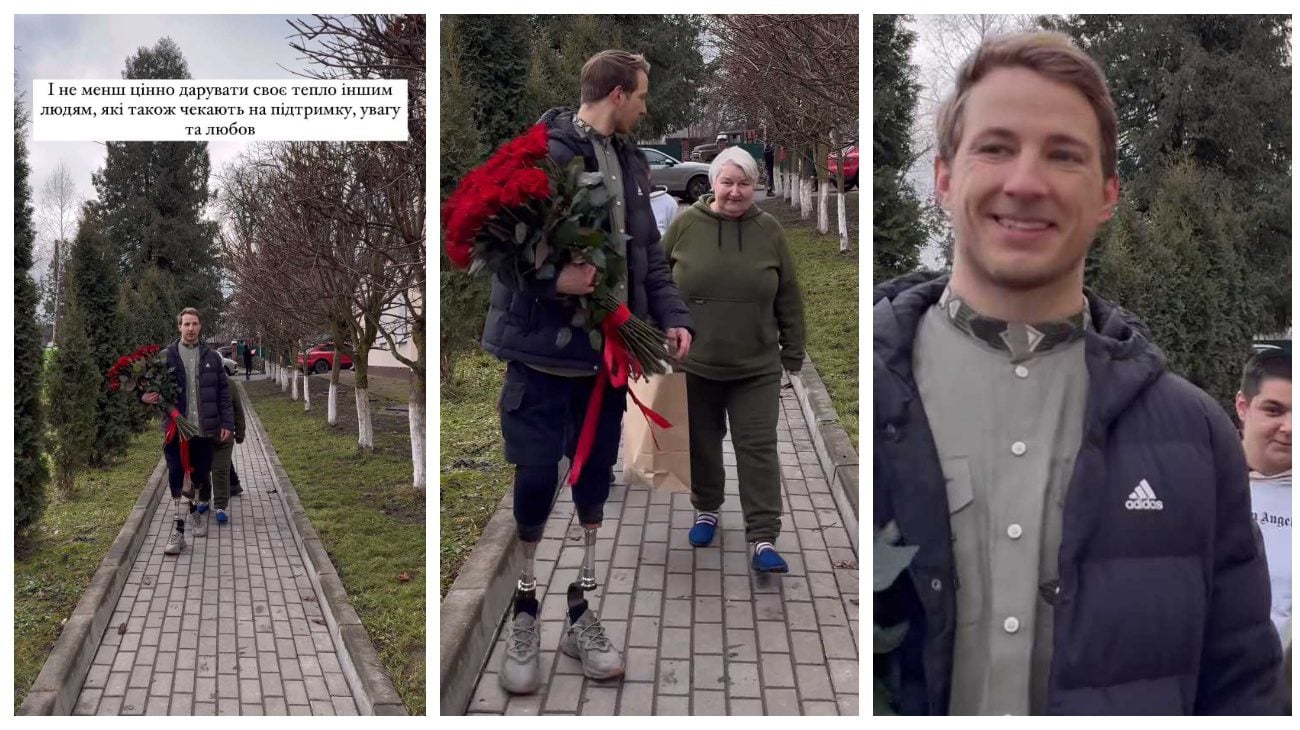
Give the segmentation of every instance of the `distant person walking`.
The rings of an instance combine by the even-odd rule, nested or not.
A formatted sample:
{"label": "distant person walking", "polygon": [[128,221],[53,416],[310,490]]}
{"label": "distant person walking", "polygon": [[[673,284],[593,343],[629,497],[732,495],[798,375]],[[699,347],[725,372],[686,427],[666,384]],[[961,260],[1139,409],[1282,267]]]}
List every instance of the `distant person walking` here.
{"label": "distant person walking", "polygon": [[775,188],[774,168],[775,154],[775,146],[770,139],[764,142],[763,156],[767,181],[767,196],[772,198],[775,194]]}
{"label": "distant person walking", "polygon": [[243,349],[243,358],[246,380],[251,380],[251,371],[255,350],[252,344],[251,340],[246,340]]}

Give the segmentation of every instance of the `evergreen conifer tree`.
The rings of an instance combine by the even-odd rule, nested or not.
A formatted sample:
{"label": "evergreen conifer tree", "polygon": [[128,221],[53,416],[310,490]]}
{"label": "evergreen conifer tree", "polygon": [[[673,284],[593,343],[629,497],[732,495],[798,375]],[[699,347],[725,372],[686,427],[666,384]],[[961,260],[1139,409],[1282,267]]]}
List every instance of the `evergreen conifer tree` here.
{"label": "evergreen conifer tree", "polygon": [[45,503],[45,485],[49,476],[42,456],[45,426],[40,395],[44,357],[40,330],[36,318],[38,294],[29,271],[33,264],[34,229],[30,187],[28,181],[30,171],[25,137],[27,117],[21,101],[15,105],[15,183],[14,206],[15,234],[14,240],[15,266],[14,270],[15,336],[13,363],[15,421],[14,426],[15,448],[14,495],[16,531],[21,531],[38,521]]}
{"label": "evergreen conifer tree", "polygon": [[75,293],[69,292],[65,308],[61,313],[57,349],[47,370],[46,393],[50,409],[50,426],[55,438],[51,454],[55,470],[57,487],[62,495],[69,496],[73,493],[75,474],[90,461],[97,437],[97,403],[102,395],[125,400],[121,393],[107,393],[102,374],[97,370],[85,329],[85,324]]}
{"label": "evergreen conifer tree", "polygon": [[924,206],[905,175],[913,160],[911,137],[920,86],[910,62],[910,53],[917,35],[904,26],[905,15],[874,15],[873,23],[873,283],[879,283],[913,271],[918,267],[920,252],[928,237],[929,228]]}
{"label": "evergreen conifer tree", "polygon": [[[92,177],[100,199],[97,206],[104,236],[121,267],[124,284],[134,291],[140,290],[146,273],[154,268],[172,283],[154,288],[174,296],[174,300],[157,302],[160,310],[171,313],[145,325],[151,331],[164,332],[180,308],[191,306],[202,312],[206,332],[217,332],[224,307],[216,223],[203,217],[209,198],[208,182],[210,166],[206,142],[108,142],[105,166]],[[162,38],[151,48],[140,47],[127,61],[123,76],[127,79],[190,79],[188,66],[178,46],[169,38]]]}

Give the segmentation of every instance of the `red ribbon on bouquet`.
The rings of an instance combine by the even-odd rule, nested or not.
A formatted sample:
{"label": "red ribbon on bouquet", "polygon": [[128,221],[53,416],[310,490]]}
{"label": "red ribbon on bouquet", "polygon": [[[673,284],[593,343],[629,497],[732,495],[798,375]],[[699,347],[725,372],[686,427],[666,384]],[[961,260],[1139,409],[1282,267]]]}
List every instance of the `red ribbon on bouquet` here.
{"label": "red ribbon on bouquet", "polygon": [[[604,338],[603,359],[587,409],[567,482],[571,487],[576,485],[594,444],[597,426],[607,384],[616,389],[627,386],[629,370],[637,377],[643,376],[640,364],[631,357],[617,330],[633,316],[625,303],[604,318],[602,325]],[[642,403],[629,388],[628,393],[646,418],[662,428],[671,428],[671,424],[660,415]]]}
{"label": "red ribbon on bouquet", "polygon": [[[165,443],[170,444],[174,438],[179,438],[179,428],[176,420],[183,417],[176,408],[171,408],[168,414],[167,428],[165,434]],[[192,473],[192,468],[189,457],[188,440],[180,436],[180,442],[179,446],[182,464],[184,473],[188,475]]]}

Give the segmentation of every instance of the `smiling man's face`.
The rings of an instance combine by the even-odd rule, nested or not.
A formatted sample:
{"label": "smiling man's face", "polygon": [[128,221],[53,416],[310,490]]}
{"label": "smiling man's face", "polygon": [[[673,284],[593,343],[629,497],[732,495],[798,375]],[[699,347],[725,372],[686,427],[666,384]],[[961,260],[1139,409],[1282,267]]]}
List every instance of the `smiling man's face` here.
{"label": "smiling man's face", "polygon": [[962,114],[962,136],[951,161],[935,160],[936,189],[952,220],[955,236],[954,280],[960,268],[963,277],[979,286],[1004,290],[1029,290],[1082,281],[1082,264],[1098,227],[1110,217],[1118,196],[1118,180],[1104,177],[1101,162],[1101,134],[1098,119],[1082,92],[1025,68],[1002,68],[992,71],[969,90]]}
{"label": "smiling man's face", "polygon": [[1291,469],[1291,381],[1277,377],[1266,377],[1260,382],[1259,391],[1253,398],[1247,400],[1244,393],[1237,393],[1236,408],[1242,426],[1243,444],[1250,468],[1265,475],[1269,476]]}

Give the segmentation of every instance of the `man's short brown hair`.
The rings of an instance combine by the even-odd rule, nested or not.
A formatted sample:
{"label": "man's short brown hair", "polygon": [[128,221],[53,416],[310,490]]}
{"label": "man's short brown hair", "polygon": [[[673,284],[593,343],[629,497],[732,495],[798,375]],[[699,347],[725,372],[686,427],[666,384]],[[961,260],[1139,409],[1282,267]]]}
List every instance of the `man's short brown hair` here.
{"label": "man's short brown hair", "polygon": [[194,316],[202,322],[200,314],[198,310],[192,307],[188,307],[181,310],[177,317],[177,325],[179,326],[182,322],[185,315],[189,314]]}
{"label": "man's short brown hair", "polygon": [[637,71],[643,71],[648,75],[651,67],[643,55],[630,53],[619,50],[605,50],[587,60],[580,73],[581,103],[593,103],[604,99],[616,88],[622,86],[625,92],[630,94],[638,88],[637,79]]}
{"label": "man's short brown hair", "polygon": [[1107,179],[1116,176],[1117,153],[1116,146],[1118,124],[1113,102],[1106,85],[1104,74],[1097,63],[1064,34],[1052,32],[1033,32],[985,40],[958,71],[955,90],[941,105],[937,119],[938,157],[945,162],[951,162],[961,141],[963,109],[972,87],[992,71],[999,68],[1026,68],[1056,82],[1070,86],[1082,93],[1092,108],[1099,123],[1101,142],[1100,154],[1103,174]]}

